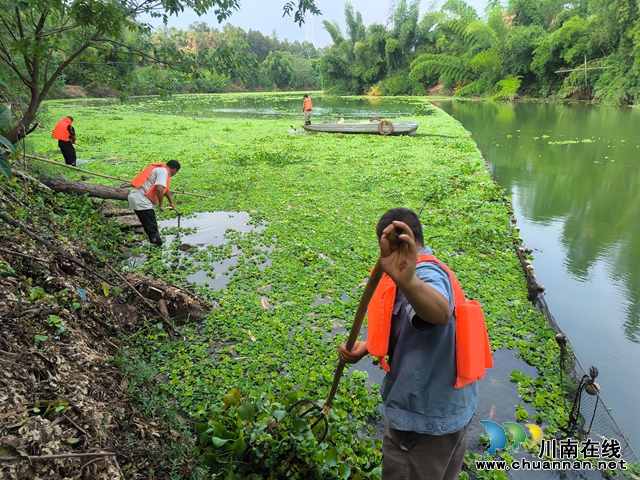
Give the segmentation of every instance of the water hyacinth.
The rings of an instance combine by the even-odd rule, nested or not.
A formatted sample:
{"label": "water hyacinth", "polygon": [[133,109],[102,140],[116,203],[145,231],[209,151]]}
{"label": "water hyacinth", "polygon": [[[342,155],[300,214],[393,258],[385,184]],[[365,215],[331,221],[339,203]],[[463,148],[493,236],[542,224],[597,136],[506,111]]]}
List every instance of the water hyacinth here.
{"label": "water hyacinth", "polygon": [[[279,478],[274,464],[286,469],[293,478],[380,478],[379,399],[377,386],[368,387],[366,374],[356,373],[343,378],[332,412],[328,438],[320,445],[299,425],[282,412],[300,397],[323,401],[329,390],[337,358],[337,345],[345,339],[343,327],[349,328],[366,278],[378,255],[374,226],[382,213],[393,206],[405,206],[421,212],[426,242],[456,273],[468,298],[482,302],[493,350],[508,347],[540,372],[536,381],[523,375],[520,395],[538,399],[533,420],[554,426],[565,421],[567,415],[556,408],[561,392],[557,375],[555,340],[542,315],[527,302],[526,284],[513,248],[520,242],[517,230],[511,227],[509,195],[493,182],[476,145],[460,124],[419,97],[377,98],[373,104],[360,97],[347,97],[335,101],[373,117],[389,111],[412,112],[420,127],[413,136],[301,134],[291,128],[300,107],[299,94],[230,94],[205,96],[189,95],[163,101],[151,98],[124,105],[105,101],[48,103],[51,120],[73,111],[85,169],[130,178],[152,161],[180,160],[183,167],[171,187],[212,196],[209,200],[176,195],[178,209],[185,215],[201,212],[248,212],[255,229],[249,231],[227,230],[224,243],[181,251],[177,241],[166,247],[160,257],[134,267],[193,289],[216,305],[202,324],[186,324],[174,339],[161,330],[142,333],[130,350],[136,360],[155,371],[153,401],[147,400],[143,406],[180,409],[200,422],[197,433],[203,465],[225,478]],[[229,276],[225,289],[191,284],[186,278],[202,270],[211,280],[220,274]],[[29,144],[41,154],[55,155],[55,145],[45,133],[33,133]],[[273,111],[215,115],[224,106],[250,109],[271,105]],[[321,93],[315,94],[314,105],[320,105]],[[169,210],[159,218],[170,218]]]}

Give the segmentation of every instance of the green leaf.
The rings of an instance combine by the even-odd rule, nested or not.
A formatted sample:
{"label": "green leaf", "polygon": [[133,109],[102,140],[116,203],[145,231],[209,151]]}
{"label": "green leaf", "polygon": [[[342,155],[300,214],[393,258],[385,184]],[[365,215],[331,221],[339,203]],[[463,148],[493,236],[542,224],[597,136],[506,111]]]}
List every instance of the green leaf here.
{"label": "green leaf", "polygon": [[277,410],[273,412],[274,419],[275,418],[279,423],[287,414],[287,412],[283,410]]}
{"label": "green leaf", "polygon": [[202,433],[200,436],[199,442],[200,446],[205,446],[211,441],[212,437],[211,435],[206,433]]}
{"label": "green leaf", "polygon": [[308,424],[303,420],[299,418],[296,418],[292,420],[292,427],[295,432],[300,433],[304,433],[308,428]]}
{"label": "green leaf", "polygon": [[12,178],[11,167],[9,162],[7,158],[2,151],[1,153],[0,151],[0,173],[6,177],[7,178]]}
{"label": "green leaf", "polygon": [[382,467],[380,466],[378,467],[377,467],[371,471],[371,476],[372,480],[382,480]]}
{"label": "green leaf", "polygon": [[351,471],[350,466],[346,464],[342,464],[339,468],[339,478],[342,480],[346,480],[350,475]]}
{"label": "green leaf", "polygon": [[215,421],[210,423],[211,426],[213,430],[214,435],[219,437],[229,433],[228,432],[225,426],[221,422]]}
{"label": "green leaf", "polygon": [[11,117],[11,111],[3,105],[0,105],[0,126],[4,125],[5,123],[9,122],[9,121]]}
{"label": "green leaf", "polygon": [[223,401],[226,407],[227,406],[228,407],[236,404],[240,401],[241,395],[239,390],[235,389],[230,389],[223,397]]}
{"label": "green leaf", "polygon": [[204,465],[209,468],[212,468],[216,463],[216,455],[212,453],[204,453],[203,455],[199,457],[199,461]]}
{"label": "green leaf", "polygon": [[246,420],[253,416],[255,409],[254,405],[248,402],[245,402],[239,406],[238,409],[238,417],[242,420]]}
{"label": "green leaf", "polygon": [[212,437],[211,440],[215,447],[220,447],[232,440],[230,439],[224,439],[217,437]]}
{"label": "green leaf", "polygon": [[337,449],[333,448],[329,450],[328,450],[325,455],[325,462],[328,466],[332,467],[337,465],[338,459],[338,454]]}
{"label": "green leaf", "polygon": [[4,136],[0,135],[0,143],[2,143],[7,149],[11,151],[12,155],[16,153],[16,149],[15,148],[8,139],[7,140]]}
{"label": "green leaf", "polygon": [[239,457],[243,455],[246,450],[246,443],[243,438],[239,438],[231,445],[230,449],[235,455]]}
{"label": "green leaf", "polygon": [[24,425],[24,424],[28,422],[29,418],[27,418],[15,424],[9,425],[6,426],[7,429],[20,427]]}
{"label": "green leaf", "polygon": [[200,434],[204,433],[205,432],[209,429],[209,425],[206,423],[202,423],[204,424],[197,424],[195,427],[196,432]]}

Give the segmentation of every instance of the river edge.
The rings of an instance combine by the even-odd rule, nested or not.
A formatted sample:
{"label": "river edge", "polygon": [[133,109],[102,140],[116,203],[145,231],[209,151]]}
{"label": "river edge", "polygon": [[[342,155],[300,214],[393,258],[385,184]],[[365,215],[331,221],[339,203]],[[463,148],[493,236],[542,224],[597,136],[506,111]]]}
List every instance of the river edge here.
{"label": "river edge", "polygon": [[[518,383],[519,397],[540,398],[537,409],[527,408],[530,404],[502,406],[507,412],[500,421],[524,420],[526,410],[530,421],[538,421],[550,432],[565,420],[567,411],[559,411],[559,379],[556,371],[557,345],[541,314],[527,300],[526,284],[514,250],[521,241],[511,222],[509,199],[492,180],[480,152],[461,125],[446,114],[425,104],[417,137],[383,142],[382,138],[354,139],[355,150],[347,137],[305,136],[287,133],[288,121],[255,120],[259,127],[246,130],[246,120],[224,120],[224,126],[210,133],[217,121],[176,116],[159,119],[142,110],[127,112],[127,106],[116,106],[111,113],[100,107],[88,107],[79,115],[85,132],[82,155],[105,159],[108,147],[119,149],[108,161],[88,163],[100,173],[130,173],[156,156],[185,155],[196,159],[204,174],[198,179],[187,178],[179,185],[193,191],[206,192],[205,183],[223,185],[225,193],[201,206],[188,199],[180,206],[186,214],[203,208],[231,211],[246,210],[267,226],[267,232],[249,239],[249,248],[271,244],[276,248],[271,260],[294,268],[313,269],[319,263],[331,270],[331,262],[311,256],[315,251],[339,264],[332,274],[353,278],[363,277],[375,256],[375,248],[356,244],[371,243],[369,231],[379,212],[390,206],[389,198],[418,210],[422,204],[431,220],[426,232],[437,255],[457,273],[468,297],[479,299],[484,307],[493,349],[512,349],[526,362],[537,367],[537,379],[525,374]],[[314,315],[318,329],[326,329],[329,321],[352,317],[353,299],[334,312],[328,307],[295,305],[299,315]],[[353,227],[359,240],[339,246],[351,248],[353,253],[340,258],[341,253],[330,247],[331,229],[321,218],[330,214],[335,222]],[[301,210],[294,219],[315,230],[318,241],[304,242],[304,229],[295,230],[291,236],[284,231],[288,219],[264,203],[267,199],[249,190],[267,192],[266,198],[280,200],[278,208]],[[358,284],[350,283],[325,286],[313,282],[299,293],[306,299],[315,288],[324,296],[335,297],[339,288],[358,298]],[[213,299],[234,302],[256,299],[245,291],[236,291],[234,300],[217,293]],[[412,180],[403,185],[398,175],[388,182],[388,161]],[[269,283],[276,295],[266,295],[273,304],[295,301]],[[50,141],[42,134],[32,146],[40,153],[51,153]],[[332,153],[339,152],[349,165],[339,176],[330,170],[338,164]],[[140,124],[153,126],[153,142],[142,143]],[[50,116],[67,114],[69,106],[49,102]],[[236,339],[247,329],[241,318],[238,327],[222,330]],[[345,202],[336,202],[325,194],[333,189],[346,194]],[[284,258],[310,254],[307,266]],[[214,143],[215,151],[207,152],[199,135]],[[172,137],[177,133],[187,139],[179,149]],[[320,177],[330,182],[320,189],[315,185]],[[292,250],[283,241],[304,244]],[[184,406],[197,412],[196,402],[189,402]],[[221,327],[214,311],[212,326]],[[282,322],[294,326],[296,321],[290,317]],[[414,105],[424,100],[412,98],[406,100]],[[358,390],[349,380],[344,380],[349,389]],[[333,209],[346,211],[337,219]],[[240,274],[235,280],[240,286],[245,280]],[[318,178],[308,174],[309,169],[318,171]],[[237,144],[227,137],[242,137]],[[290,148],[271,147],[280,142]],[[360,262],[356,269],[345,264]],[[153,150],[143,155],[144,145]],[[251,339],[239,341],[250,347]],[[247,309],[264,314],[252,305]],[[365,214],[356,221],[355,212]],[[268,280],[279,280],[273,272]],[[243,95],[228,96],[231,101]],[[196,132],[189,132],[197,121]],[[214,164],[221,172],[212,172]],[[380,185],[381,191],[370,191]],[[314,196],[304,195],[310,189]],[[136,162],[125,158],[138,157]]]}

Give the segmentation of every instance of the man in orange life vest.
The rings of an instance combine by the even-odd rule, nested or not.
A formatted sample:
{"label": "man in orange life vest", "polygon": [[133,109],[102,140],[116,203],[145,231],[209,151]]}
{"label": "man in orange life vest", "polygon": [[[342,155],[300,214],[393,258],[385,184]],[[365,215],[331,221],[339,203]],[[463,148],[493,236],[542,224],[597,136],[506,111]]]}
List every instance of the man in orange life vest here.
{"label": "man in orange life vest", "polygon": [[[468,426],[476,408],[477,400],[477,381],[456,389],[456,320],[454,314],[454,295],[450,278],[444,268],[433,262],[418,263],[418,254],[431,254],[430,248],[424,246],[421,222],[414,211],[404,208],[394,208],[385,213],[377,224],[376,232],[379,240],[381,267],[397,287],[392,306],[388,350],[390,369],[382,383],[383,418],[387,427],[383,441],[382,480],[457,480],[466,452]],[[357,341],[351,351],[346,350],[345,343],[339,346],[340,359],[347,363],[356,363],[369,352],[365,341]],[[391,246],[389,236],[394,229],[402,232],[399,247]],[[372,314],[372,301],[369,305],[370,318]]]}
{"label": "man in orange life vest", "polygon": [[66,165],[76,166],[76,152],[73,145],[76,141],[75,130],[72,124],[74,119],[70,116],[67,116],[58,122],[53,132],[53,138],[58,140],[58,145],[65,160]]}
{"label": "man in orange life vest", "polygon": [[171,179],[180,170],[181,166],[179,162],[175,160],[170,160],[166,165],[160,162],[154,163],[143,170],[130,184],[134,187],[130,192],[128,196],[129,205],[133,209],[140,221],[151,243],[159,247],[162,247],[162,239],[160,235],[154,209],[154,205],[158,205],[159,211],[164,211],[163,200],[165,196],[170,204],[169,208],[176,210],[174,203],[169,190]]}
{"label": "man in orange life vest", "polygon": [[303,106],[302,111],[304,115],[305,126],[306,125],[311,125],[311,120],[310,122],[312,107],[312,102],[308,95],[304,93],[303,98]]}

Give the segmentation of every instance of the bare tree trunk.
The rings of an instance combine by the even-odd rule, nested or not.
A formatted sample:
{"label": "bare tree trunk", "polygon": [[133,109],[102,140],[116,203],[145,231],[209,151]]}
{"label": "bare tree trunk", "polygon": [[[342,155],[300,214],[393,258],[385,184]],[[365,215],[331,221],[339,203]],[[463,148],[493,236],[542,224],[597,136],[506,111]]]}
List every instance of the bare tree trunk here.
{"label": "bare tree trunk", "polygon": [[40,181],[45,185],[57,192],[66,193],[75,193],[80,195],[87,194],[91,197],[118,200],[127,200],[130,188],[112,187],[101,185],[67,180],[63,179],[41,178]]}

